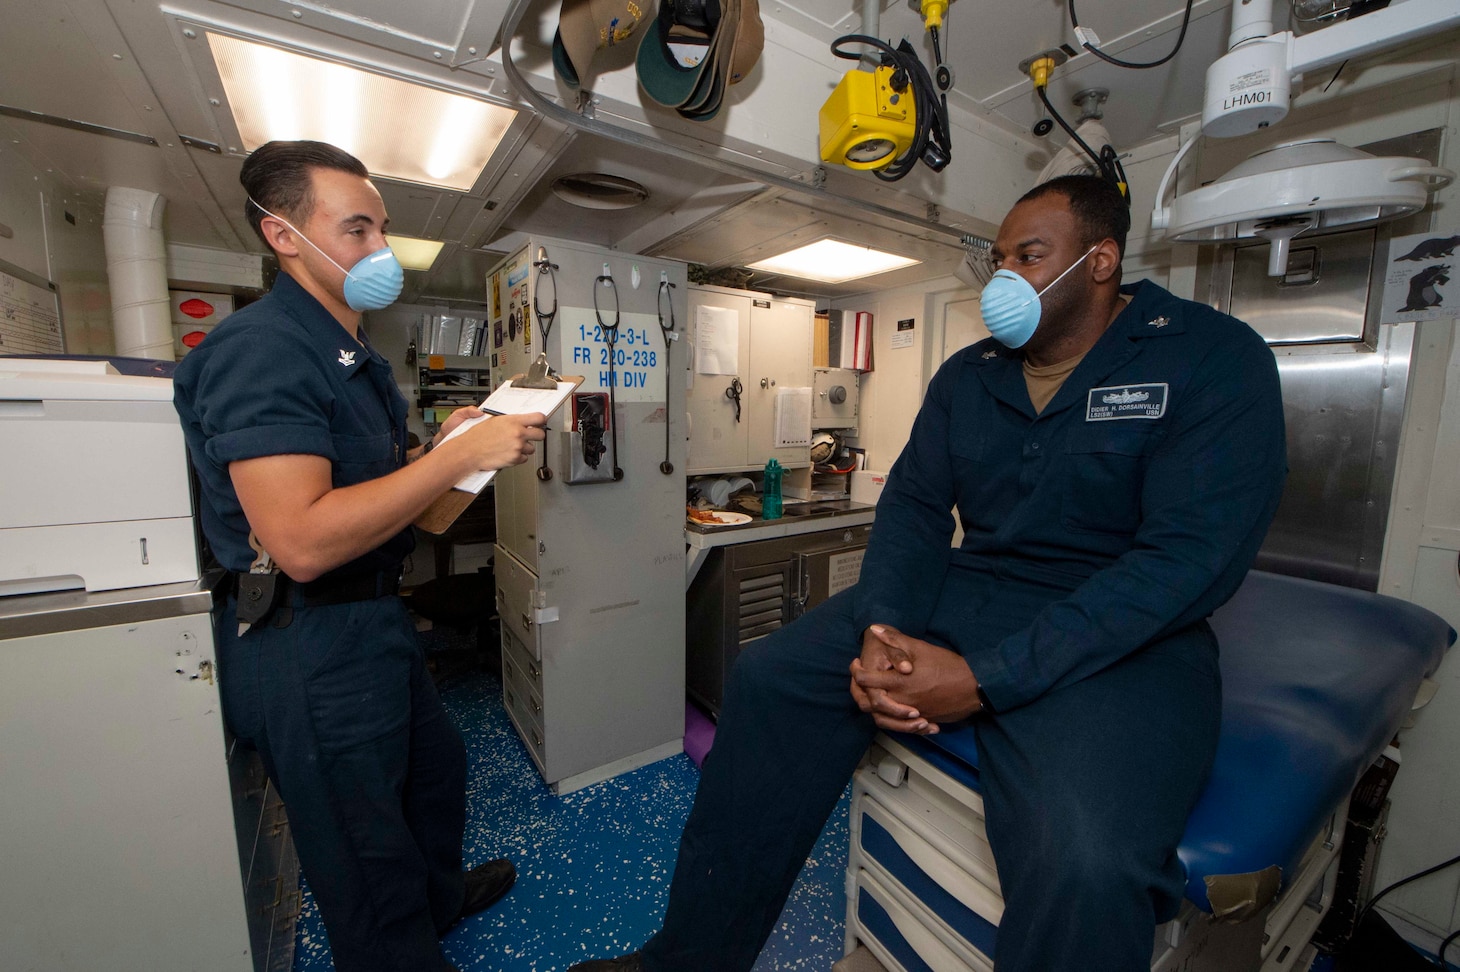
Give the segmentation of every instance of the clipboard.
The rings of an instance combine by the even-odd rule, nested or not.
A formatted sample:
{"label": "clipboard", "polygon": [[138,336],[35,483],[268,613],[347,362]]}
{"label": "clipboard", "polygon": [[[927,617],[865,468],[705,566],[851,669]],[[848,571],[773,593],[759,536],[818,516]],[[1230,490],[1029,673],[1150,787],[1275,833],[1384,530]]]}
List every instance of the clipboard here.
{"label": "clipboard", "polygon": [[[525,374],[514,375],[495,390],[479,407],[501,414],[520,414],[539,411],[549,416],[556,411],[583,382],[583,376],[556,376],[549,373],[544,360],[540,358]],[[496,470],[485,470],[470,474],[433,501],[414,522],[415,526],[429,533],[438,535],[444,533],[495,476]],[[474,425],[476,421],[468,421],[457,427],[447,439],[452,438]],[[485,412],[482,421],[490,417]],[[546,448],[545,442],[538,447]]]}

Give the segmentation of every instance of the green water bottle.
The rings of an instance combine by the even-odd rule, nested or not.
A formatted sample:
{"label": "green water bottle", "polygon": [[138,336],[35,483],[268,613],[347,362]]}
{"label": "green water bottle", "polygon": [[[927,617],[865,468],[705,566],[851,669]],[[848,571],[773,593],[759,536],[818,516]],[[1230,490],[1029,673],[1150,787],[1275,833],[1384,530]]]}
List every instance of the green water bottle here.
{"label": "green water bottle", "polygon": [[774,457],[766,463],[763,480],[762,516],[764,520],[780,519],[783,513],[782,488],[782,479],[783,469]]}

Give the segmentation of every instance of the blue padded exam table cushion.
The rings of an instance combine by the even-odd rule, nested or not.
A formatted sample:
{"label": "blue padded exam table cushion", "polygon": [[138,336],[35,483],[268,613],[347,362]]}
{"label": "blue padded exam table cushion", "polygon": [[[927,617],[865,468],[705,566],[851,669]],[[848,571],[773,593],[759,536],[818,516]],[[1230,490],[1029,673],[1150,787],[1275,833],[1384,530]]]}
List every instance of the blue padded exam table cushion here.
{"label": "blue padded exam table cushion", "polygon": [[[1187,873],[1186,898],[1209,913],[1207,877],[1248,874],[1278,865],[1285,884],[1320,828],[1403,724],[1423,679],[1434,673],[1456,634],[1442,618],[1412,603],[1362,590],[1252,570],[1234,597],[1210,618],[1219,640],[1224,699],[1219,743],[1211,776],[1191,815],[1178,853]],[[896,736],[945,772],[977,790],[977,752],[972,728],[962,727],[931,736]]]}

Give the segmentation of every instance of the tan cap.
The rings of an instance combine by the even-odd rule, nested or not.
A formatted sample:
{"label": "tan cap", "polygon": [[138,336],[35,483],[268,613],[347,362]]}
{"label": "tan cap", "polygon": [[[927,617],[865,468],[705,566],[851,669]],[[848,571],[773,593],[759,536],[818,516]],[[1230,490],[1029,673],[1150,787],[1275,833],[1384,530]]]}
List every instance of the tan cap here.
{"label": "tan cap", "polygon": [[554,37],[552,55],[554,67],[558,75],[569,87],[577,88],[585,76],[596,51],[619,44],[625,44],[654,13],[654,0],[562,0],[558,30]]}
{"label": "tan cap", "polygon": [[765,33],[758,0],[740,0],[740,10],[730,50],[728,84],[737,84],[753,70],[763,52]]}

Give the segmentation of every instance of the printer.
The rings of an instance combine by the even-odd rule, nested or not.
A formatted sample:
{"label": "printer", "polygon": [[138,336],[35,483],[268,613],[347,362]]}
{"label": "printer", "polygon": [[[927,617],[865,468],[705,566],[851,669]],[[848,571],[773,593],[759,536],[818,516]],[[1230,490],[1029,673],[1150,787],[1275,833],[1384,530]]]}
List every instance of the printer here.
{"label": "printer", "polygon": [[185,441],[172,403],[173,387],[171,379],[122,375],[106,361],[0,357],[0,451],[7,471],[0,478],[0,596],[78,589],[94,592],[198,580],[200,571]]}

